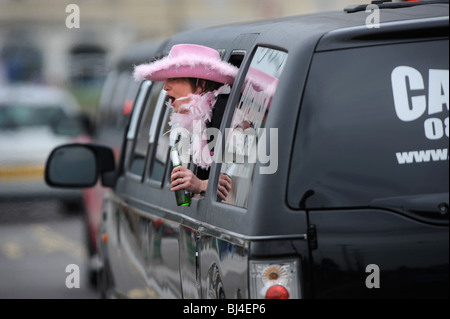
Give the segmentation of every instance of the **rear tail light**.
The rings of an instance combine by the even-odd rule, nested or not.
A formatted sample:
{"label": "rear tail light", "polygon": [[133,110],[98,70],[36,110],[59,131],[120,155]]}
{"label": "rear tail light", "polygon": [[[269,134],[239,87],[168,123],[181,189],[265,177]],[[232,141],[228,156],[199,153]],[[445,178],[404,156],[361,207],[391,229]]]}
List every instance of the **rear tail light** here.
{"label": "rear tail light", "polygon": [[250,297],[253,299],[297,299],[301,297],[300,292],[300,287],[298,269],[298,260],[280,260],[268,262],[266,261],[252,261],[250,263]]}
{"label": "rear tail light", "polygon": [[281,285],[273,285],[267,289],[265,296],[265,299],[289,299],[289,294],[288,289]]}

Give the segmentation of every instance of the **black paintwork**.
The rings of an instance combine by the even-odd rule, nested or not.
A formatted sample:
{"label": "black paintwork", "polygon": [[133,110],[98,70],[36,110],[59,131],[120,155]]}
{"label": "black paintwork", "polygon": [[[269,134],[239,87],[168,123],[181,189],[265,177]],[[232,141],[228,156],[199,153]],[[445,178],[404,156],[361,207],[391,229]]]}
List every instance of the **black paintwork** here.
{"label": "black paintwork", "polygon": [[[105,199],[102,233],[107,233],[109,239],[100,245],[107,276],[104,291],[115,296],[163,298],[249,298],[249,260],[294,258],[299,261],[301,298],[448,298],[449,243],[448,230],[448,159],[416,165],[398,165],[395,152],[433,148],[448,148],[448,134],[429,143],[418,130],[426,118],[409,126],[396,117],[393,103],[391,75],[394,68],[405,64],[420,71],[427,86],[429,69],[448,70],[448,3],[382,9],[380,29],[366,28],[366,11],[350,13],[344,11],[221,26],[186,32],[174,36],[161,48],[161,55],[167,54],[174,44],[183,43],[203,44],[219,50],[227,61],[245,53],[234,88],[241,87],[255,47],[262,46],[287,52],[288,57],[272,102],[265,128],[278,128],[278,170],[272,175],[255,174],[250,198],[247,209],[216,202],[216,187],[210,187],[203,198],[194,198],[191,207],[178,207],[169,186],[170,162],[156,159],[157,147],[151,144],[139,159],[132,157],[136,138],[126,139],[115,185]],[[235,88],[230,94],[221,129],[229,124],[241,92]],[[371,264],[378,267],[380,288],[369,288],[366,281],[371,278]],[[220,167],[213,164],[209,177],[212,186],[217,184]],[[141,163],[139,175],[131,170],[134,158]],[[448,116],[448,105],[437,117],[443,124]],[[159,174],[151,175],[154,169],[162,170]],[[135,105],[134,112],[143,111]],[[424,89],[417,94],[429,94]],[[150,94],[141,90],[142,97]],[[165,118],[161,112],[159,123]]]}

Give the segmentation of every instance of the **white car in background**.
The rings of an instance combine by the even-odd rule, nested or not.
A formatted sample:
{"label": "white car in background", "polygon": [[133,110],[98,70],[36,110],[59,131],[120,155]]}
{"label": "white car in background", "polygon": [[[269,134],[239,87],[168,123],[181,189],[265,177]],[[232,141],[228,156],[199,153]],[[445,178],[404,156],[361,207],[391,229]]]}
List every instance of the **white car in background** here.
{"label": "white car in background", "polygon": [[82,200],[82,190],[54,189],[46,185],[44,178],[45,163],[50,152],[56,145],[72,142],[82,142],[90,140],[85,131],[81,109],[74,97],[67,91],[61,88],[39,85],[21,84],[0,86],[0,200],[46,198],[56,198],[62,201],[69,210],[80,207]]}

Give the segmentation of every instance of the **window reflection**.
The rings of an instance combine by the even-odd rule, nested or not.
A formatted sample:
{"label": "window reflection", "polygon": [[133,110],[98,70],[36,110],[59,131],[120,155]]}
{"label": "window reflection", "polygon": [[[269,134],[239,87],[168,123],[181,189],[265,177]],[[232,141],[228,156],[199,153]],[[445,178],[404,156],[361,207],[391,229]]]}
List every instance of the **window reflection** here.
{"label": "window reflection", "polygon": [[[267,116],[270,109],[271,102],[278,85],[278,79],[285,65],[287,57],[287,53],[269,48],[259,47],[257,49],[247,73],[242,90],[241,96],[234,113],[230,128],[226,132],[226,142],[224,158],[224,162],[222,165],[221,173],[230,176],[232,187],[226,198],[223,202],[245,208],[247,207],[252,186],[255,165],[258,160],[258,151],[257,151],[259,140],[264,130]],[[222,177],[219,182],[218,190],[222,181]],[[262,138],[261,142],[266,142]]]}

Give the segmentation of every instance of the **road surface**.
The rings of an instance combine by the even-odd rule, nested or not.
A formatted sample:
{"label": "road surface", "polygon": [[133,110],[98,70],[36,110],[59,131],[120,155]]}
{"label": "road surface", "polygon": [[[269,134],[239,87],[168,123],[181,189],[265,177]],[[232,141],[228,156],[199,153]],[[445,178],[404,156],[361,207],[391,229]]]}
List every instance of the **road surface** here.
{"label": "road surface", "polygon": [[87,251],[85,246],[82,213],[78,212],[68,214],[57,201],[36,201],[0,201],[0,299],[97,299],[99,295],[95,288],[89,284],[87,266]]}

